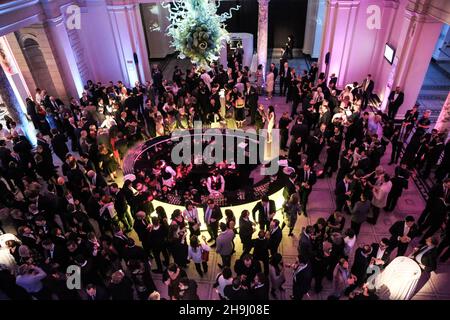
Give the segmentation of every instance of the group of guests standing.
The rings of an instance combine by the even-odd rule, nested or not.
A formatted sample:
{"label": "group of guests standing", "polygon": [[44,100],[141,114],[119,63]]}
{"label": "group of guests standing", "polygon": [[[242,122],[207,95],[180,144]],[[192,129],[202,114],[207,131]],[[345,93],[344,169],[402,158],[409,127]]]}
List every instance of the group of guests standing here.
{"label": "group of guests standing", "polygon": [[[8,219],[16,231],[14,235],[3,232],[1,244],[1,290],[9,299],[160,299],[152,275],[161,272],[170,299],[198,299],[197,283],[188,277],[185,269],[191,260],[201,278],[208,273],[209,254],[214,249],[221,257],[220,272],[214,285],[220,298],[234,300],[284,298],[286,273],[290,268],[293,281],[293,299],[302,299],[310,290],[313,282],[316,293],[321,291],[323,277],[333,281],[332,300],[347,295],[356,299],[370,299],[375,297],[366,285],[368,264],[386,267],[395,248],[399,256],[406,254],[413,239],[423,235],[411,256],[425,272],[436,270],[438,255],[445,261],[449,257],[448,210],[450,183],[448,179],[448,143],[443,147],[445,134],[434,131],[427,133],[430,123],[428,110],[419,118],[417,106],[408,111],[400,126],[396,126],[393,118],[401,100],[399,88],[393,93],[388,114],[373,111],[371,105],[374,83],[369,74],[360,85],[356,82],[340,91],[336,88],[337,78],[333,74],[328,81],[315,65],[299,77],[285,60],[279,70],[272,64],[266,79],[280,77],[280,92],[292,104],[291,114],[286,113],[276,122],[274,106],[265,112],[257,100],[262,95],[261,68],[254,75],[237,60],[227,69],[213,63],[209,71],[194,68],[183,71],[176,67],[170,82],[155,65],[152,69],[152,81],[129,88],[122,82],[104,84],[87,81],[81,98],[72,98],[68,104],[39,89],[27,101],[28,114],[38,132],[35,149],[13,122],[0,129],[0,202],[8,211]],[[138,141],[169,134],[176,129],[191,129],[195,120],[212,127],[220,125],[242,127],[248,124],[260,128],[280,128],[280,149],[284,150],[292,172],[286,180],[285,201],[281,209],[265,195],[252,209],[242,211],[238,220],[230,209],[223,213],[212,199],[201,205],[190,193],[183,196],[185,210],[175,210],[168,216],[163,207],[153,208],[153,198],[168,194],[177,171],[162,161],[147,171],[138,171],[133,179],[126,178],[121,188],[115,181],[128,148]],[[393,211],[414,169],[421,170],[425,178],[434,171],[437,182],[419,219],[409,216],[393,225],[390,230],[391,237],[356,247],[356,240],[364,223],[376,224],[380,215]],[[288,236],[293,237],[298,216],[307,216],[308,200],[318,179],[335,176],[335,209],[327,219],[321,218],[301,230],[298,246],[298,258],[291,264],[285,263],[279,250],[284,228],[289,227]],[[66,268],[71,265],[80,266],[82,276],[82,289],[76,292],[66,288]],[[391,176],[380,163],[390,143],[393,149],[391,164],[401,161]],[[232,264],[237,236],[243,244],[243,255]],[[274,87],[266,83],[267,99],[273,95]],[[274,218],[279,208],[283,214],[283,220]],[[203,207],[203,223],[199,217],[198,207]],[[129,235],[134,230],[141,245]],[[202,236],[203,228],[209,233],[209,240]],[[351,221],[350,228],[345,228],[346,218]],[[441,242],[436,235],[442,232],[444,236]],[[437,165],[442,151],[445,158]]]}

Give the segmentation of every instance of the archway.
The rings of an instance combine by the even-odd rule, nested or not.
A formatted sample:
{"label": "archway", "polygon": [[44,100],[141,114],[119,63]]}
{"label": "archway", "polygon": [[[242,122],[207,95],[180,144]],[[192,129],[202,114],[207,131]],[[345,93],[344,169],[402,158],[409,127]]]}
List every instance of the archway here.
{"label": "archway", "polygon": [[47,64],[42,51],[39,44],[37,40],[34,36],[30,35],[21,35],[20,33],[16,33],[22,50],[27,63],[37,87],[44,89],[51,95],[57,92],[54,84]]}

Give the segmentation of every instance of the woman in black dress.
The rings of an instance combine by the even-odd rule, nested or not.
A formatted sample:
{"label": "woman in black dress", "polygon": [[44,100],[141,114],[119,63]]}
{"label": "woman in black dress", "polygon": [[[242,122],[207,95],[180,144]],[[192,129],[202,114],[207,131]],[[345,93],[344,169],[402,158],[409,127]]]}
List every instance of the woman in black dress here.
{"label": "woman in black dress", "polygon": [[116,177],[117,179],[116,171],[118,166],[116,160],[115,160],[113,152],[107,148],[103,145],[99,145],[99,154],[100,166],[105,176],[109,177],[113,181]]}

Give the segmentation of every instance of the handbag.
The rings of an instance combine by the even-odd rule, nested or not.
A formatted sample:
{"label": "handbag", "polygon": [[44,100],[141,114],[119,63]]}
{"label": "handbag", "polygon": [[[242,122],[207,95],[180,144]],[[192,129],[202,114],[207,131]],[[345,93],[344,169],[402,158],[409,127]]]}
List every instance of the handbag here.
{"label": "handbag", "polygon": [[209,260],[209,251],[203,250],[202,248],[201,257],[202,261],[204,262],[208,262]]}

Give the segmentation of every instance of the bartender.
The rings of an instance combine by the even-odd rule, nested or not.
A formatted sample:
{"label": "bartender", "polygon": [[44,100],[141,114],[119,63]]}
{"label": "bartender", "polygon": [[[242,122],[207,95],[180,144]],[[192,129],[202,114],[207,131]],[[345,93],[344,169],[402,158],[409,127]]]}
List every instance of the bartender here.
{"label": "bartender", "polygon": [[225,189],[225,181],[219,170],[214,170],[212,176],[208,177],[207,182],[207,188],[211,196],[217,196],[215,197],[222,195]]}

